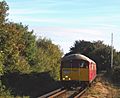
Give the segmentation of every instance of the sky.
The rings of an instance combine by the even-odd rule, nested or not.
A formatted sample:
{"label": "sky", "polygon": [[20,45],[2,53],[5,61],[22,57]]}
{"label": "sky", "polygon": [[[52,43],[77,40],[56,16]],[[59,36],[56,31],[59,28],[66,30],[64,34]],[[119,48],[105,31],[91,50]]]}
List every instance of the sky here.
{"label": "sky", "polygon": [[39,38],[40,36],[45,37],[52,40],[53,43],[60,46],[60,49],[65,53],[69,52],[70,48],[74,45],[75,40],[95,41],[101,40],[102,41],[107,45],[111,45],[111,33],[113,33],[113,44],[115,49],[119,51],[120,51],[120,23],[120,0],[6,0],[6,1],[10,8],[8,12],[9,14],[8,18],[11,21],[19,23],[22,21],[23,25],[28,25],[29,29],[30,30],[34,30],[34,34]]}

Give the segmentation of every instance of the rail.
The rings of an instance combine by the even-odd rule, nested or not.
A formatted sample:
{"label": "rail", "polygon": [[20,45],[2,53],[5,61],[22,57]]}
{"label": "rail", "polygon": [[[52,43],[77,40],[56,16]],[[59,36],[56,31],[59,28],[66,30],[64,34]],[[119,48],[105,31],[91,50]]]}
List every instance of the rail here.
{"label": "rail", "polygon": [[86,86],[84,87],[79,87],[73,90],[66,89],[62,88],[55,90],[49,93],[39,97],[37,98],[80,98],[80,96],[81,96],[87,91],[88,87]]}
{"label": "rail", "polygon": [[73,97],[76,98],[80,98],[80,96],[81,96],[86,92],[88,88],[86,88],[81,91],[75,96]]}
{"label": "rail", "polygon": [[52,91],[46,94],[39,97],[37,98],[47,98],[52,95],[56,93],[61,91],[63,88],[59,88],[59,89]]}
{"label": "rail", "polygon": [[67,91],[68,90],[63,90],[59,92],[57,92],[57,93],[50,96],[47,98],[54,98],[64,95]]}

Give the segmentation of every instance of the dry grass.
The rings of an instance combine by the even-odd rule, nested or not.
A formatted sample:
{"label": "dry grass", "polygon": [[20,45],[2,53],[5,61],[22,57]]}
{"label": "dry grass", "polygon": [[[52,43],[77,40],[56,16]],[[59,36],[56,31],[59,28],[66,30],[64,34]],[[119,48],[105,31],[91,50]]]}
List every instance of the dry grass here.
{"label": "dry grass", "polygon": [[83,98],[120,98],[120,88],[115,86],[114,86],[108,82],[105,78],[98,77],[96,80],[97,81],[93,83],[93,84],[89,89],[84,96],[81,97]]}

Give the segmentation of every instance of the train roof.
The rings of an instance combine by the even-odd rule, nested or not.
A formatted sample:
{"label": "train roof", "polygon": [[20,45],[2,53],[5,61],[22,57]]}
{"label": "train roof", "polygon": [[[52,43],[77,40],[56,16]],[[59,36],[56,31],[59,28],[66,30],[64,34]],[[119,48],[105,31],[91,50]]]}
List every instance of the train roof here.
{"label": "train roof", "polygon": [[86,61],[96,63],[94,61],[84,55],[80,54],[70,54],[72,55],[64,56],[62,59],[63,63],[65,61],[76,59],[80,60],[81,59]]}

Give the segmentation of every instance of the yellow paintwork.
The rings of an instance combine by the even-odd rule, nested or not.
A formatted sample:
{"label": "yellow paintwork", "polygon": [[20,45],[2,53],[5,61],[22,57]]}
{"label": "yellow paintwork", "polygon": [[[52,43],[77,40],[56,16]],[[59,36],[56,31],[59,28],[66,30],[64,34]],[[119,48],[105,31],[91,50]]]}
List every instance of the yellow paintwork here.
{"label": "yellow paintwork", "polygon": [[85,81],[89,81],[89,74],[88,76],[89,72],[88,68],[71,68],[73,69],[69,68],[63,68],[62,71],[62,78],[64,81],[67,80],[74,80]]}

